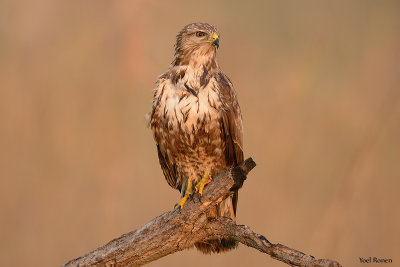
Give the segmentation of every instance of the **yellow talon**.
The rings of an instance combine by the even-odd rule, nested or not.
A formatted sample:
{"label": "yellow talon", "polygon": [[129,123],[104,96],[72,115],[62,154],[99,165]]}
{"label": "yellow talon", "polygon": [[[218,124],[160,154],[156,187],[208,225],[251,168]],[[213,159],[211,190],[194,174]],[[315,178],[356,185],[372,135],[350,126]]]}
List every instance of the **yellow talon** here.
{"label": "yellow talon", "polygon": [[189,177],[188,182],[188,184],[186,189],[185,194],[182,198],[174,207],[179,206],[182,211],[183,207],[183,206],[187,200],[191,195],[193,191],[192,182],[192,181]]}
{"label": "yellow talon", "polygon": [[197,184],[195,187],[195,193],[199,193],[201,197],[203,196],[203,192],[204,186],[211,182],[212,181],[212,177],[206,173],[205,173],[202,178]]}

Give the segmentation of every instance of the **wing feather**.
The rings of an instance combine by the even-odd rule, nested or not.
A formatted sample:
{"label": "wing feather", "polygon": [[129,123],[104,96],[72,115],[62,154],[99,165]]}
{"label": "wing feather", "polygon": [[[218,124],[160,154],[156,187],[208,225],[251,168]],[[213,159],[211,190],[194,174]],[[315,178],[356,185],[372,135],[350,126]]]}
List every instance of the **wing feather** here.
{"label": "wing feather", "polygon": [[[228,77],[221,73],[220,72],[216,78],[220,92],[220,97],[223,104],[223,107],[220,112],[221,122],[221,137],[225,140],[226,148],[225,153],[227,166],[235,166],[244,161],[243,146],[243,131],[241,110],[232,84]],[[236,212],[238,197],[238,192],[236,191],[233,196],[232,202],[235,214]]]}
{"label": "wing feather", "polygon": [[159,160],[163,173],[169,185],[174,188],[178,188],[176,176],[176,165],[169,160],[167,154],[162,153],[161,149],[159,144],[157,144],[157,148]]}
{"label": "wing feather", "polygon": [[160,113],[156,111],[162,108],[161,102],[166,86],[165,82],[168,77],[168,73],[165,73],[158,78],[157,85],[154,93],[152,110],[150,119],[150,123],[157,146],[158,156],[161,167],[166,180],[169,185],[174,188],[180,189],[180,185],[177,178],[177,173],[176,164],[172,162],[169,158],[167,154],[160,145],[161,141],[160,131],[162,117],[160,117]]}

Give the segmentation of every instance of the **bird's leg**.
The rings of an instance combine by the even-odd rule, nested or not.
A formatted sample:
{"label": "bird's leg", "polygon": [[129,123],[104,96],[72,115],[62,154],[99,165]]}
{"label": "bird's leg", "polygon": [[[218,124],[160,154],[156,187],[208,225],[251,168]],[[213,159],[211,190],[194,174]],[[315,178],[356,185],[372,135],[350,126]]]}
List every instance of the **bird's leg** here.
{"label": "bird's leg", "polygon": [[212,177],[206,171],[203,176],[201,180],[196,184],[195,189],[195,193],[199,193],[200,197],[204,196],[203,195],[203,192],[204,186],[211,182],[212,181]]}
{"label": "bird's leg", "polygon": [[175,209],[178,205],[180,208],[181,209],[183,209],[183,206],[189,197],[192,195],[193,191],[192,183],[192,179],[189,178],[185,193],[181,200],[175,205]]}

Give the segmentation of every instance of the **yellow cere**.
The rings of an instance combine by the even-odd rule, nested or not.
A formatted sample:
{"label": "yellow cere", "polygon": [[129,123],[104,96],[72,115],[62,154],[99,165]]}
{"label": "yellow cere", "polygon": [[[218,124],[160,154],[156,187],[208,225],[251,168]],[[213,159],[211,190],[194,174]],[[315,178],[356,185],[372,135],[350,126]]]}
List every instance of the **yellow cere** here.
{"label": "yellow cere", "polygon": [[211,40],[204,40],[200,42],[206,42],[211,43],[217,39],[219,38],[218,34],[214,33],[213,34],[211,38]]}
{"label": "yellow cere", "polygon": [[213,41],[217,39],[218,39],[219,36],[215,33],[213,33],[212,38]]}

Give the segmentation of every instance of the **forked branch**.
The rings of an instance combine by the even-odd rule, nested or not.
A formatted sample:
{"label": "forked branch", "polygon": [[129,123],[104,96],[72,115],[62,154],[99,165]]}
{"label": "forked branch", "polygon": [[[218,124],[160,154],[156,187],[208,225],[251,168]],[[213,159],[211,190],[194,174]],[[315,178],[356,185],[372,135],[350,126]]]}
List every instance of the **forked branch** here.
{"label": "forked branch", "polygon": [[241,187],[249,171],[255,167],[255,162],[250,158],[235,168],[229,168],[217,175],[205,189],[202,201],[194,198],[186,203],[182,211],[176,209],[165,213],[159,216],[140,228],[119,237],[87,254],[72,260],[62,266],[68,267],[77,266],[140,266],[158,259],[162,257],[191,247],[197,242],[214,238],[229,237],[269,255],[278,260],[293,266],[328,266],[332,267],[341,266],[338,262],[325,259],[316,259],[312,256],[303,253],[280,244],[272,244],[263,236],[255,233],[248,227],[244,225],[239,225],[230,219],[224,217],[206,218],[207,211],[231,194],[233,189],[237,189]]}

